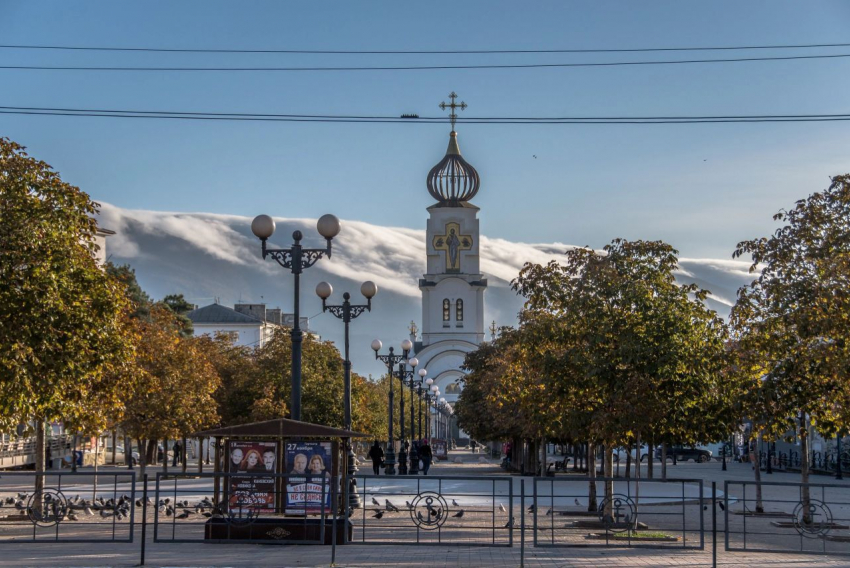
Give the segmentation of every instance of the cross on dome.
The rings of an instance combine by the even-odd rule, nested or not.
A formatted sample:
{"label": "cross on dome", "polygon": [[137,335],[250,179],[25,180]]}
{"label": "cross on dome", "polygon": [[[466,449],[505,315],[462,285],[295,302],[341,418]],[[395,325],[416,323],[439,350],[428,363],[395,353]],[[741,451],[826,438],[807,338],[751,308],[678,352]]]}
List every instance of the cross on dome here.
{"label": "cross on dome", "polygon": [[442,110],[450,109],[450,119],[452,128],[449,142],[445,157],[430,170],[427,179],[427,187],[430,194],[438,201],[440,206],[455,207],[461,207],[476,195],[480,186],[480,180],[478,172],[461,156],[457,139],[457,134],[454,129],[457,118],[456,109],[464,110],[468,105],[464,102],[456,103],[458,95],[454,92],[449,95],[451,103],[441,102],[439,106]]}

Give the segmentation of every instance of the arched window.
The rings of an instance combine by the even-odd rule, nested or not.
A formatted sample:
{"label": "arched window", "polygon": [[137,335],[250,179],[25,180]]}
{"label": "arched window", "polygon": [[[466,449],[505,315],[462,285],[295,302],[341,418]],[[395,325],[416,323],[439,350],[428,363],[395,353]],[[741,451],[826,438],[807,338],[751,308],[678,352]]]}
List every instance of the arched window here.
{"label": "arched window", "polygon": [[443,302],[443,316],[442,318],[444,322],[446,322],[450,321],[450,311],[451,303],[449,299],[444,299]]}
{"label": "arched window", "polygon": [[445,394],[459,394],[461,390],[461,386],[457,383],[453,383],[446,386]]}
{"label": "arched window", "polygon": [[457,299],[456,302],[456,321],[461,322],[463,321],[463,300],[461,299]]}

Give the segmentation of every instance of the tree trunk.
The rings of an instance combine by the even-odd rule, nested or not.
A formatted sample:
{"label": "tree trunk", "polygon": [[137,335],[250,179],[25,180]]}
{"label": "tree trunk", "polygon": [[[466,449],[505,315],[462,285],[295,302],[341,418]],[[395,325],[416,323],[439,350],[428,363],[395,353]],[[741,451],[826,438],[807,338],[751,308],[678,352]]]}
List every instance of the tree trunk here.
{"label": "tree trunk", "polygon": [[187,446],[187,438],[184,436],[181,443],[181,453],[180,457],[182,469],[182,472],[185,474],[187,471],[187,459],[188,455]]}
{"label": "tree trunk", "polygon": [[595,512],[598,510],[596,480],[596,471],[595,448],[594,443],[587,443],[587,468],[589,480],[588,497],[588,512]]}
{"label": "tree trunk", "polygon": [[809,435],[806,416],[801,412],[800,421],[801,464],[801,500],[804,524],[812,524],[812,519],[810,508],[809,466]]}
{"label": "tree trunk", "polygon": [[146,467],[149,460],[147,442],[141,438],[137,440],[137,445],[139,449],[140,458],[139,459],[139,478],[143,479],[146,472]]}
{"label": "tree trunk", "polygon": [[[758,459],[757,452],[751,452],[751,461],[753,465],[756,488],[756,513],[763,513],[764,511],[762,495],[762,490],[761,477],[760,464]],[[757,436],[756,447],[760,447],[762,440],[762,434],[760,431]]]}
{"label": "tree trunk", "polygon": [[606,520],[613,521],[613,497],[614,492],[613,471],[613,461],[614,448],[606,444],[604,456],[604,486],[605,504],[603,513]]}
{"label": "tree trunk", "polygon": [[628,444],[625,448],[626,450],[626,455],[625,476],[627,479],[631,477],[631,465],[632,459],[630,449]]}
{"label": "tree trunk", "polygon": [[44,488],[45,456],[45,447],[46,437],[44,420],[40,419],[35,419],[36,435],[36,459],[35,468],[36,472],[35,481],[35,492],[36,496],[33,500],[34,507],[40,512],[42,503],[41,493]]}
{"label": "tree trunk", "polygon": [[[128,435],[125,434],[124,438],[125,460],[125,464],[128,468],[132,469],[133,465],[132,460],[132,438]],[[139,452],[141,455],[141,448]]]}
{"label": "tree trunk", "polygon": [[654,443],[650,442],[648,445],[647,464],[647,479],[654,479],[654,456],[655,448]]}
{"label": "tree trunk", "polygon": [[638,480],[641,478],[641,442],[640,433],[638,432],[636,436],[635,451],[635,458],[636,462],[635,467],[635,476]]}
{"label": "tree trunk", "polygon": [[198,473],[203,473],[204,467],[204,449],[203,438],[197,438],[198,450],[197,454],[198,468]]}
{"label": "tree trunk", "polygon": [[667,446],[666,442],[661,444],[661,479],[665,481],[667,480]]}
{"label": "tree trunk", "polygon": [[97,487],[98,475],[97,477],[98,469],[99,447],[99,442],[100,438],[96,437],[94,456],[94,466],[93,487],[93,491],[92,500],[95,501],[97,494]]}
{"label": "tree trunk", "polygon": [[[168,440],[166,437],[163,441],[163,464],[162,462],[163,469],[163,473],[167,473],[169,465],[168,452]],[[157,456],[158,454],[158,447],[157,449]]]}
{"label": "tree trunk", "polygon": [[112,429],[112,450],[111,463],[113,466],[117,465],[116,455],[117,449],[117,427]]}

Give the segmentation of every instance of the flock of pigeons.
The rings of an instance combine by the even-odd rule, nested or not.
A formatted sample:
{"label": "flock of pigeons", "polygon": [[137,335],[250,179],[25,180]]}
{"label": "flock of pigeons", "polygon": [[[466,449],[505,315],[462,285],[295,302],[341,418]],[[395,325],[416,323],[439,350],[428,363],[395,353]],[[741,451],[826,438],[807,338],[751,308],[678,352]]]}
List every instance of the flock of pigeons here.
{"label": "flock of pigeons", "polygon": [[[144,504],[141,498],[134,501],[126,494],[116,498],[105,499],[101,496],[92,499],[82,499],[79,495],[69,500],[65,503],[61,503],[49,493],[44,495],[43,506],[48,508],[59,520],[79,521],[82,514],[93,516],[98,515],[103,518],[114,518],[119,521],[128,518],[133,505],[140,509]],[[225,518],[219,509],[209,497],[205,497],[193,505],[187,500],[179,501],[168,498],[160,499],[156,504],[158,512],[169,517],[173,516],[177,519],[186,519],[193,515],[200,515],[207,518]],[[10,496],[3,500],[3,506],[14,507],[22,516],[32,512],[26,503],[29,497],[28,493],[18,493],[16,497]],[[149,496],[146,501],[148,506],[154,506],[153,500]]]}

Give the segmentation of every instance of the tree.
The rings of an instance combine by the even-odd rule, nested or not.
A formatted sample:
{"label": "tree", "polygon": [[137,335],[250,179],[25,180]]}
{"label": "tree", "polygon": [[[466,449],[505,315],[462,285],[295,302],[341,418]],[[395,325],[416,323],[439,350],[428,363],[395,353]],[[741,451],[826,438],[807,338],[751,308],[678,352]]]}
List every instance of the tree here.
{"label": "tree", "polygon": [[[850,334],[850,185],[850,174],[834,177],[829,188],[797,202],[794,208],[778,212],[773,219],[785,224],[770,237],[740,242],[733,253],[736,258],[748,254],[752,257],[751,273],[759,272],[755,281],[740,289],[731,319],[742,361],[750,379],[747,403],[748,414],[757,422],[755,431],[774,439],[796,428],[801,442],[801,467],[803,512],[809,512],[809,476],[808,425],[810,420],[824,435],[833,435],[850,427],[850,385],[846,379],[850,359],[847,338]],[[812,519],[804,514],[805,523]]]}
{"label": "tree", "polygon": [[[731,388],[722,382],[726,333],[723,321],[702,303],[708,293],[695,285],[678,285],[674,278],[678,252],[665,243],[615,239],[602,252],[578,248],[567,252],[566,263],[551,262],[546,266],[526,264],[513,287],[528,299],[520,320],[537,328],[536,336],[547,346],[538,353],[540,372],[547,378],[549,401],[561,408],[575,409],[563,425],[580,431],[591,444],[604,444],[606,477],[612,476],[613,448],[639,441],[644,433],[681,442],[709,441],[720,438],[734,425],[728,405]],[[614,489],[607,483],[606,495]]]}
{"label": "tree", "polygon": [[140,440],[141,475],[144,475],[147,459],[160,439],[177,438],[213,425],[218,421],[214,394],[222,382],[209,358],[205,338],[183,337],[179,323],[170,310],[158,304],[151,307],[149,320],[134,319],[140,338],[133,370],[126,378],[132,386],[123,423],[124,432]]}
{"label": "tree", "polygon": [[119,386],[108,372],[124,365],[131,348],[123,315],[129,306],[119,282],[99,268],[95,260],[98,204],[80,189],[65,182],[45,163],[29,157],[22,146],[0,137],[0,423],[5,429],[32,420],[37,426],[37,471],[44,470],[44,421],[58,420],[98,425],[112,409],[120,411],[120,403],[115,395]]}

